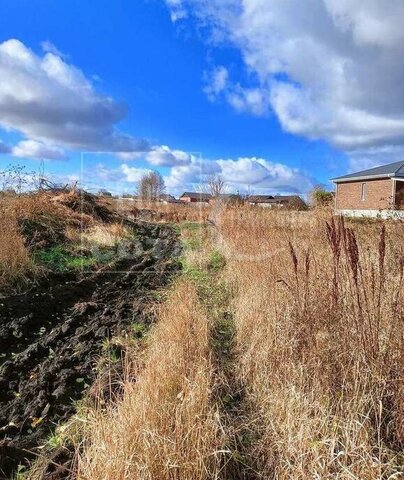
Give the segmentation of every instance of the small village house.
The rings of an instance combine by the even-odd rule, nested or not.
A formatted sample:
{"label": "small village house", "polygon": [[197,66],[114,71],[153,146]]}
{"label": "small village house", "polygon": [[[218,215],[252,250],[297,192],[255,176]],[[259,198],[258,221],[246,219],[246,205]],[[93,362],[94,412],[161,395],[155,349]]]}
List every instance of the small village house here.
{"label": "small village house", "polygon": [[165,204],[179,203],[179,199],[178,201],[173,195],[169,194],[162,194],[161,196],[160,194],[159,201],[160,203]]}
{"label": "small village house", "polygon": [[349,216],[388,217],[397,216],[404,217],[404,161],[401,161],[381,166],[346,175],[331,180],[336,184],[335,207],[336,213]]}
{"label": "small village house", "polygon": [[239,204],[243,202],[242,197],[237,193],[238,194],[231,193],[227,193],[223,194],[223,193],[211,197],[209,200],[209,204],[216,204],[217,202],[221,203],[230,204]]}
{"label": "small village house", "polygon": [[209,194],[207,193],[191,192],[184,192],[179,199],[181,202],[188,203],[197,203],[208,204],[210,199],[213,197]]}
{"label": "small village house", "polygon": [[305,207],[306,205],[302,198],[297,195],[252,195],[247,199],[248,204],[253,205],[257,205],[262,207],[271,208],[294,208],[299,209]]}

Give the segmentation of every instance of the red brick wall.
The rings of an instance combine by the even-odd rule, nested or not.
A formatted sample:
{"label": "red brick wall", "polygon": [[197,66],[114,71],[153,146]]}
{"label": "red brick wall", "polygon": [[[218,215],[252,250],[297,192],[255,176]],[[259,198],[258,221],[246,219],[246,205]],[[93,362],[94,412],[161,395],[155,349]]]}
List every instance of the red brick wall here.
{"label": "red brick wall", "polygon": [[[392,189],[393,187],[391,179],[382,179],[378,180],[368,180],[361,182],[355,182],[341,183],[337,184],[336,201],[336,209],[356,209],[360,210],[371,209],[375,210],[384,209],[388,209],[391,207],[392,197]],[[361,187],[362,183],[366,183],[365,190],[365,200],[361,201]]]}

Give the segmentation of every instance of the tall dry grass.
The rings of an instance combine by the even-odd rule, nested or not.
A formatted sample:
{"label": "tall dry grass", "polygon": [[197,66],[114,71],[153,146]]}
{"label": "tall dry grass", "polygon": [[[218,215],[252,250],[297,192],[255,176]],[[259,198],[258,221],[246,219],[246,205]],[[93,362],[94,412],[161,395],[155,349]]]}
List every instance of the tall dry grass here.
{"label": "tall dry grass", "polygon": [[216,220],[219,229],[218,240],[227,257],[229,282],[234,292],[234,313],[237,349],[237,375],[246,388],[252,441],[248,448],[250,456],[257,460],[262,478],[291,479],[356,479],[399,478],[403,474],[402,451],[404,444],[404,352],[403,225],[398,223],[350,223],[348,227],[343,221],[331,219],[324,214],[271,212],[253,209],[227,211]]}
{"label": "tall dry grass", "polygon": [[6,213],[4,210],[0,209],[0,291],[5,290],[12,285],[20,284],[25,282],[27,276],[32,273],[34,266],[19,230],[18,225],[14,218]]}
{"label": "tall dry grass", "polygon": [[26,285],[30,278],[40,272],[40,268],[35,264],[32,254],[33,249],[45,248],[51,244],[57,244],[64,240],[79,244],[95,244],[101,246],[114,246],[128,234],[121,223],[105,223],[91,210],[95,205],[85,205],[85,199],[80,193],[73,189],[69,191],[43,191],[29,194],[11,195],[0,191],[0,291],[8,292],[17,289]]}
{"label": "tall dry grass", "polygon": [[193,203],[171,203],[165,204],[161,202],[133,201],[118,199],[113,199],[108,201],[111,207],[120,213],[131,215],[141,218],[147,216],[147,212],[151,213],[150,219],[155,221],[174,222],[206,222],[208,219],[212,210],[211,206],[207,204]]}
{"label": "tall dry grass", "polygon": [[150,337],[144,364],[138,369],[132,365],[124,389],[123,399],[105,409],[92,410],[84,440],[85,449],[78,453],[77,464],[77,478],[81,480],[178,479],[197,480],[217,478],[219,461],[218,457],[222,439],[216,408],[210,397],[214,379],[209,349],[209,336],[210,324],[199,304],[195,287],[184,282],[180,282],[159,314],[159,321]]}
{"label": "tall dry grass", "polygon": [[12,288],[18,288],[19,285],[24,285],[29,277],[35,272],[35,266],[30,255],[21,232],[19,221],[22,218],[31,218],[36,212],[38,207],[37,202],[28,197],[21,197],[3,194],[0,197],[0,291],[6,291]]}
{"label": "tall dry grass", "polygon": [[[22,233],[22,222],[29,222],[38,222],[39,226],[44,225],[50,237],[55,227],[63,226],[66,221],[66,216],[51,200],[51,196],[44,193],[25,195],[9,195],[1,192],[0,199],[0,291],[8,292],[24,286],[39,270],[32,257],[27,240]],[[34,227],[31,236],[34,241],[36,234]]]}

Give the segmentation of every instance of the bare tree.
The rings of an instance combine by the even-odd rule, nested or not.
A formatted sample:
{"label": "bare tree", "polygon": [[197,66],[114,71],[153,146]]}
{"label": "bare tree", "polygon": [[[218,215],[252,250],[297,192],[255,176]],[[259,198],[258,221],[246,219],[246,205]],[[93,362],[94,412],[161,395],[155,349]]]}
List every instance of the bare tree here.
{"label": "bare tree", "polygon": [[207,184],[209,192],[212,196],[213,197],[217,197],[221,194],[224,193],[225,187],[225,181],[222,175],[218,174],[214,174],[210,176],[209,176],[207,180]]}
{"label": "bare tree", "polygon": [[29,191],[37,188],[38,180],[39,177],[37,172],[33,171],[27,171],[25,166],[19,165],[9,165],[6,169],[0,172],[0,192],[14,192],[20,194],[25,191]]}
{"label": "bare tree", "polygon": [[152,171],[142,176],[138,184],[138,194],[142,200],[149,201],[157,201],[160,197],[165,191],[165,185],[164,180],[161,174],[156,171]]}

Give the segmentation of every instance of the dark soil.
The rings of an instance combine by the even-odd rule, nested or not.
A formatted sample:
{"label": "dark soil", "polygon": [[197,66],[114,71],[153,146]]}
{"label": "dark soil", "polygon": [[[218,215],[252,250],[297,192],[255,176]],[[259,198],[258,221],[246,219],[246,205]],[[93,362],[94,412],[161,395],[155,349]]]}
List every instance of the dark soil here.
{"label": "dark soil", "polygon": [[180,253],[180,244],[174,231],[167,225],[156,225],[140,222],[135,225],[137,240],[122,258],[111,269],[90,273],[79,278],[72,274],[54,275],[24,294],[0,298],[0,479],[10,479],[18,466],[26,464],[36,456],[38,446],[42,444],[60,422],[66,421],[75,411],[75,405],[95,379],[97,360],[107,339],[129,331],[132,324],[152,322],[150,311],[147,307],[153,300],[152,292],[166,284],[179,267],[177,259]]}

